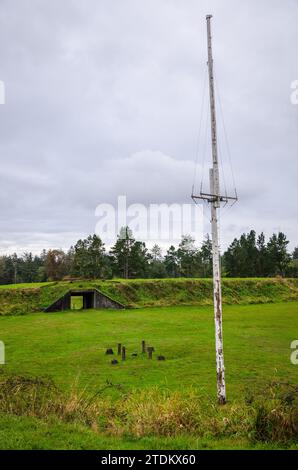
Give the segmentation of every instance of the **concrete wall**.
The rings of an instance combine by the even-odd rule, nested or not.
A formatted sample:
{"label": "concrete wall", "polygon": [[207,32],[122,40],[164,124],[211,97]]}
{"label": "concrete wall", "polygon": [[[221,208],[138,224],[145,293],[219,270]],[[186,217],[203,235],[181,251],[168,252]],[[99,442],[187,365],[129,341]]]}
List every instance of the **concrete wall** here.
{"label": "concrete wall", "polygon": [[56,301],[51,305],[47,308],[44,310],[47,312],[54,312],[58,311],[69,310],[71,307],[71,296],[69,292],[62,297]]}
{"label": "concrete wall", "polygon": [[95,307],[93,308],[107,308],[118,309],[122,309],[125,307],[123,306],[117,302],[107,297],[103,294],[97,291],[95,291]]}

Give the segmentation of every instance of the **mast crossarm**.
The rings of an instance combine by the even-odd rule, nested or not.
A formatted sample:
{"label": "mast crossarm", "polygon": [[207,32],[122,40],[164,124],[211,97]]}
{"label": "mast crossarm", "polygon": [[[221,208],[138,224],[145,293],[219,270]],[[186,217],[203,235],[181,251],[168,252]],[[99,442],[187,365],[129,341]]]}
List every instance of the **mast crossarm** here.
{"label": "mast crossarm", "polygon": [[194,201],[197,199],[205,200],[210,203],[218,201],[227,203],[230,201],[238,201],[238,197],[234,196],[235,197],[227,196],[220,196],[213,194],[204,193],[200,193],[200,195],[196,195],[192,194],[192,196],[191,196]]}

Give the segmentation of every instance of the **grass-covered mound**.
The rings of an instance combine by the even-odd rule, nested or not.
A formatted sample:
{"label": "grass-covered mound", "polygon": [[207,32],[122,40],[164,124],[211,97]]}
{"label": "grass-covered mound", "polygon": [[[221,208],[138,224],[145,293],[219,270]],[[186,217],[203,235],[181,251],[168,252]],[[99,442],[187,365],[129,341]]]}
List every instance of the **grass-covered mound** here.
{"label": "grass-covered mound", "polygon": [[[8,286],[0,286],[0,315],[24,314],[43,310],[60,297],[70,289],[87,288],[96,288],[116,300],[129,307],[169,306],[174,305],[211,305],[213,293],[212,279],[175,279],[145,280],[134,280],[80,281],[31,284],[23,284]],[[298,279],[266,279],[255,278],[251,279],[223,279],[223,303],[228,304],[246,304],[276,302],[298,300]]]}

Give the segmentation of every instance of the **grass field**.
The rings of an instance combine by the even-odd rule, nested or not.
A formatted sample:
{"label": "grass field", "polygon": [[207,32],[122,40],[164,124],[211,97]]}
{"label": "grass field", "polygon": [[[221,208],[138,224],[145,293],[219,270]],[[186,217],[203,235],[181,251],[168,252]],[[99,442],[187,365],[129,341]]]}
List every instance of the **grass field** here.
{"label": "grass field", "polygon": [[[65,394],[71,394],[73,390],[87,396],[98,393],[100,399],[116,406],[132,394],[138,406],[144,402],[144,410],[139,412],[146,417],[146,394],[158,397],[163,394],[180,397],[186,407],[197,399],[204,403],[215,403],[215,382],[213,316],[211,307],[175,306],[136,309],[122,311],[94,310],[48,314],[41,313],[18,316],[0,317],[0,340],[4,341],[6,348],[6,365],[1,367],[0,378],[15,375],[29,377],[50,377]],[[298,302],[274,304],[226,306],[224,310],[224,331],[227,389],[229,404],[226,409],[232,412],[234,407],[241,407],[245,396],[249,394],[261,393],[270,381],[298,383],[298,367],[290,363],[290,343],[298,337]],[[36,417],[34,413],[23,413],[19,416],[5,411],[0,416],[0,448],[115,448],[250,448],[273,448],[279,445],[275,443],[258,442],[252,443],[249,437],[239,431],[226,436],[219,433],[219,437],[193,433],[171,432],[135,431],[130,423],[130,431],[118,432],[114,415],[107,418],[114,421],[108,432],[76,422],[71,423],[58,420],[54,417],[50,420]],[[127,360],[114,366],[110,365],[111,357],[105,355],[106,348],[112,347],[116,353],[118,341],[127,346]],[[150,345],[154,346],[157,354],[164,354],[166,362],[151,361],[140,353],[140,344],[143,339]],[[137,357],[130,356],[135,352],[139,353]],[[121,412],[117,419],[121,421]]]}
{"label": "grass field", "polygon": [[34,283],[26,283],[10,284],[0,285],[0,289],[4,290],[9,289],[33,289],[48,286],[54,283],[52,282],[38,282]]}

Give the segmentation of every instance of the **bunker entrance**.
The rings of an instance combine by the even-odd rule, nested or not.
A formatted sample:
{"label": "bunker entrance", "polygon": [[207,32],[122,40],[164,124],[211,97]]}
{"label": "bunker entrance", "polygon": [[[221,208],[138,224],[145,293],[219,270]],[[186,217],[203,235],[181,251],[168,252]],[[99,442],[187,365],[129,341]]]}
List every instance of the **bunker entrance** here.
{"label": "bunker entrance", "polygon": [[118,302],[112,299],[105,294],[101,292],[97,289],[79,290],[75,290],[71,289],[61,297],[45,309],[46,312],[51,312],[67,310],[96,309],[106,308],[117,309],[122,309],[126,307]]}
{"label": "bunker entrance", "polygon": [[91,309],[95,307],[95,293],[92,291],[87,291],[83,292],[71,292],[70,303],[71,309],[74,310],[87,309]]}

